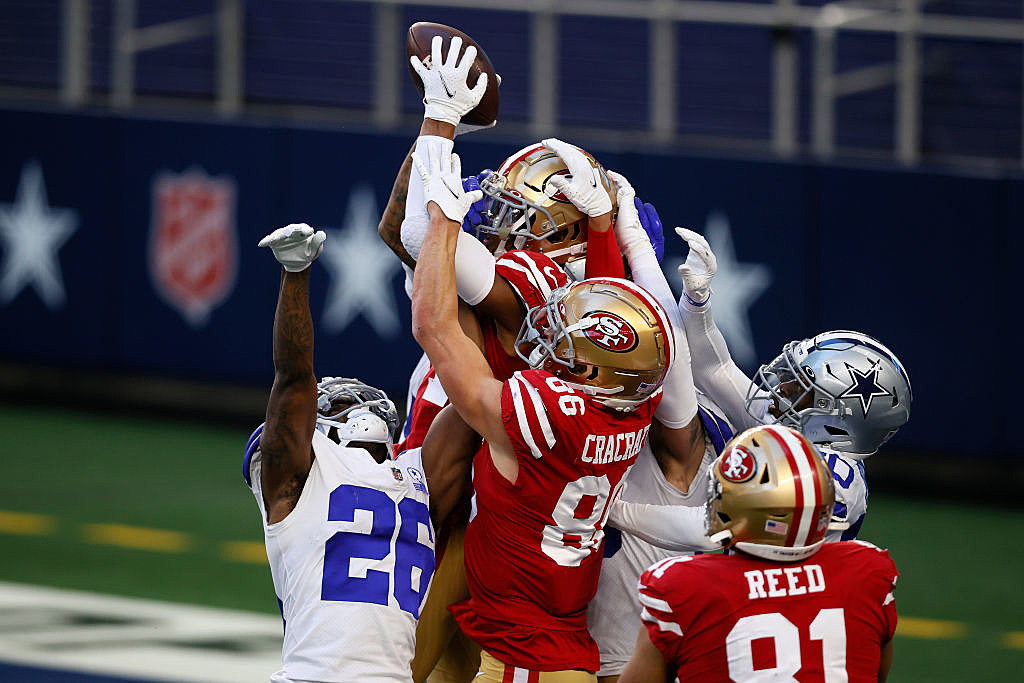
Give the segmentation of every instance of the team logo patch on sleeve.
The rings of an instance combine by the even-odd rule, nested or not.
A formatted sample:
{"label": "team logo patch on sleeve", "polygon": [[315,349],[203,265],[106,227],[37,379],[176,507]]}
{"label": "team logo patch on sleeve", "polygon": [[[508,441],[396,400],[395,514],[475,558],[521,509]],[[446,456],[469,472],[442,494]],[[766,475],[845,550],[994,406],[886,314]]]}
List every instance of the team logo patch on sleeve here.
{"label": "team logo patch on sleeve", "polygon": [[596,324],[592,325],[585,330],[585,334],[592,342],[601,347],[614,352],[628,352],[636,347],[639,339],[636,331],[629,323],[616,314],[604,311],[595,311],[589,315],[589,318],[597,320]]}
{"label": "team logo patch on sleeve", "polygon": [[427,490],[421,474],[417,469],[409,467],[407,470],[412,480],[413,486],[414,489],[422,493],[426,494]]}
{"label": "team logo patch on sleeve", "polygon": [[744,447],[740,446],[736,446],[730,450],[728,454],[722,462],[720,468],[722,476],[727,480],[736,483],[741,483],[750,479],[754,476],[757,466],[757,461],[754,455]]}

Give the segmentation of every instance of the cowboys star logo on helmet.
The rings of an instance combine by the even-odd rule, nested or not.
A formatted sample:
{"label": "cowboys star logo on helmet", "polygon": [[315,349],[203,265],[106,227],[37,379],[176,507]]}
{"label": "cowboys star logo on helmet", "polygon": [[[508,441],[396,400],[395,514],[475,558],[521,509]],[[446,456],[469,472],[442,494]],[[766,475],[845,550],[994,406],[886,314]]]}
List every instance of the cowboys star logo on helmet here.
{"label": "cowboys star logo on helmet", "polygon": [[879,366],[876,364],[866,372],[862,372],[848,363],[847,366],[852,384],[840,397],[855,396],[859,398],[863,415],[867,415],[874,397],[892,396],[892,394],[883,387],[878,384]]}
{"label": "cowboys star logo on helmet", "polygon": [[780,355],[757,371],[748,390],[746,404],[747,412],[759,422],[777,421],[798,430],[813,442],[858,459],[872,455],[908,421],[913,398],[909,377],[903,365],[891,351],[877,340],[863,333],[839,330],[787,343]]}

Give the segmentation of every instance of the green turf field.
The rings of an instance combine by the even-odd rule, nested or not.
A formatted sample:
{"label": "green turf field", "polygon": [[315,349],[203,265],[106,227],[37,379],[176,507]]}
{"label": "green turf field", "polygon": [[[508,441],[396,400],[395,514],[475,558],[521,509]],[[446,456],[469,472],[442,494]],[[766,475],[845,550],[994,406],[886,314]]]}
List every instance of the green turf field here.
{"label": "green turf field", "polygon": [[[241,478],[241,453],[248,431],[188,423],[3,406],[0,415],[0,579],[275,613],[277,609],[267,568],[258,555],[262,539],[257,509]],[[891,681],[964,682],[1024,680],[1024,590],[1021,585],[1024,550],[1014,542],[1024,537],[1024,511],[874,497],[861,537],[889,548],[902,573],[897,592],[901,623]]]}

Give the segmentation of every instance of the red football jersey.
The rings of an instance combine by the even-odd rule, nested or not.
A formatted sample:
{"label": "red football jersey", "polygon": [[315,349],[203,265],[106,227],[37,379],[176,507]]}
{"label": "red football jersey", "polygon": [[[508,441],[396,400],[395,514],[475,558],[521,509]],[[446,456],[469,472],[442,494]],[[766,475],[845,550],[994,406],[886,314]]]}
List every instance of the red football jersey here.
{"label": "red football jersey", "polygon": [[[550,258],[541,253],[516,250],[508,252],[498,259],[495,264],[496,274],[507,281],[526,309],[543,304],[553,290],[568,283],[568,276]],[[408,420],[411,426],[408,437],[396,447],[398,452],[421,446],[428,430],[434,419],[447,402],[447,396],[440,387],[432,367],[425,376],[416,392]],[[479,318],[483,336],[485,357],[496,379],[505,381],[518,371],[528,369],[528,365],[515,355],[509,355],[501,345],[492,319],[481,314]]]}
{"label": "red football jersey", "polygon": [[465,560],[471,598],[451,608],[464,632],[505,664],[534,670],[599,669],[599,652],[586,626],[586,606],[595,594],[601,565],[604,528],[611,502],[620,493],[622,482],[647,437],[653,414],[661,398],[661,390],[631,412],[612,411],[543,370],[519,371],[503,385],[501,415],[519,464],[518,481],[510,484],[495,468],[488,449],[479,453],[474,463],[476,513],[469,523],[465,544]]}
{"label": "red football jersey", "polygon": [[678,670],[679,681],[718,681],[783,680],[804,683],[832,681],[877,681],[882,647],[894,634],[897,620],[893,589],[899,574],[887,551],[861,541],[826,543],[813,556],[796,563],[778,563],[743,555],[702,555],[672,558],[656,564],[642,575],[639,588],[642,617],[653,643]]}

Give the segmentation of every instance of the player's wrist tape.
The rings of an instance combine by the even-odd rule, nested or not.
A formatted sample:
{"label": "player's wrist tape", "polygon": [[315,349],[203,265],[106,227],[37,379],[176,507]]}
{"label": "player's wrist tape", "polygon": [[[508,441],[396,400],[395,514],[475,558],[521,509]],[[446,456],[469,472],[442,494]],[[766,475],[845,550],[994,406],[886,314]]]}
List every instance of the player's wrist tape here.
{"label": "player's wrist tape", "polygon": [[697,308],[704,307],[710,300],[710,293],[709,291],[707,297],[702,300],[704,301],[695,301],[684,289],[683,296],[685,301],[690,305]]}

